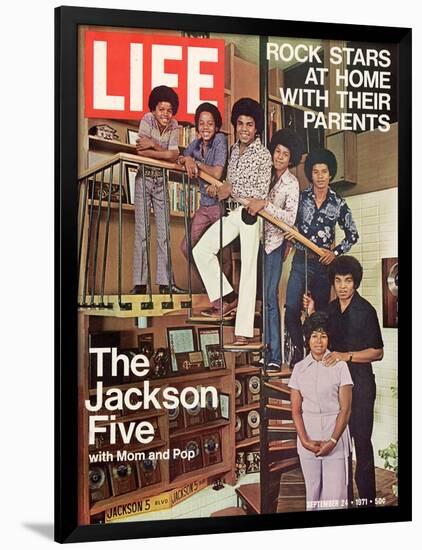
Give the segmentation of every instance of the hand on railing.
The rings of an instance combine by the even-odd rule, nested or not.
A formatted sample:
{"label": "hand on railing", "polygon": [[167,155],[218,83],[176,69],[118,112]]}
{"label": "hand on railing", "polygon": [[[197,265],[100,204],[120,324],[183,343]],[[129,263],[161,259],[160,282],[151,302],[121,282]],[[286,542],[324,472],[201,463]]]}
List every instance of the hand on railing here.
{"label": "hand on railing", "polygon": [[145,137],[141,137],[136,139],[136,149],[138,154],[140,154],[144,151],[148,149],[153,149],[155,145],[155,143],[152,139]]}
{"label": "hand on railing", "polygon": [[[295,241],[295,234],[289,231],[285,231],[283,234],[284,238],[288,241],[293,242]],[[297,231],[297,229],[294,225],[292,228],[293,229],[296,231]]]}
{"label": "hand on railing", "polygon": [[309,315],[310,315],[315,312],[315,303],[311,295],[309,294],[304,294],[303,297],[303,310]]}
{"label": "hand on railing", "polygon": [[224,200],[228,198],[231,195],[232,191],[232,186],[229,182],[225,182],[221,184],[221,185],[217,190],[217,194],[219,201]]}
{"label": "hand on railing", "polygon": [[260,211],[264,209],[266,205],[266,201],[265,199],[261,199],[253,198],[248,201],[246,208],[250,215],[256,216]]}
{"label": "hand on railing", "polygon": [[189,178],[195,178],[199,175],[199,170],[197,165],[195,161],[192,157],[185,157],[185,161],[184,165]]}
{"label": "hand on railing", "polygon": [[208,196],[212,197],[210,198],[215,198],[217,195],[217,189],[214,185],[210,184],[209,186],[208,184],[206,191]]}

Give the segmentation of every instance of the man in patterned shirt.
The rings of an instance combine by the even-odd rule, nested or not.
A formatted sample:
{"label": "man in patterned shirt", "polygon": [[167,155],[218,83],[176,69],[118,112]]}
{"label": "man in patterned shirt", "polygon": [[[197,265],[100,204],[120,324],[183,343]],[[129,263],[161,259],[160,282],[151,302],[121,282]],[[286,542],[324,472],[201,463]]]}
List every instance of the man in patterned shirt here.
{"label": "man in patterned shirt", "polygon": [[[260,233],[260,223],[256,216],[251,216],[243,206],[238,206],[222,219],[223,229],[222,247],[226,246],[240,235],[241,251],[241,267],[238,299],[224,274],[222,276],[222,296],[220,292],[220,268],[217,256],[220,248],[220,221],[215,222],[205,233],[193,250],[193,256],[213,307],[212,315],[228,315],[237,308],[234,345],[247,345],[253,336],[257,275],[257,261]],[[227,172],[227,181],[218,190],[218,199],[223,200],[231,196],[247,200],[267,198],[271,176],[271,154],[262,144],[259,135],[263,131],[264,118],[261,106],[252,98],[241,98],[233,106],[231,117],[237,140],[232,149]],[[208,311],[203,313],[210,315]]]}
{"label": "man in patterned shirt", "polygon": [[[284,128],[274,133],[269,146],[273,161],[272,177],[268,196],[265,200],[253,199],[249,203],[247,208],[250,214],[255,214],[264,209],[275,218],[280,220],[292,226],[296,218],[299,200],[299,182],[289,169],[298,165],[304,151],[303,145],[297,133],[290,128]],[[265,243],[264,252],[265,280],[265,302],[266,306],[265,327],[265,340],[267,345],[266,366],[266,371],[279,371],[281,367],[281,336],[279,298],[279,284],[281,276],[285,249],[285,243],[283,231],[269,222],[265,220]]]}
{"label": "man in patterned shirt", "polygon": [[[324,250],[322,258],[308,250],[307,274],[309,289],[314,300],[316,311],[326,310],[329,300],[331,287],[328,276],[328,266],[338,255],[347,253],[358,240],[359,236],[351,211],[345,200],[328,186],[337,172],[337,162],[333,153],[326,149],[318,149],[309,153],[305,163],[305,174],[312,185],[301,193],[296,225],[300,233]],[[292,365],[303,359],[303,337],[301,321],[302,300],[305,289],[305,249],[303,244],[295,243],[296,249],[288,282],[286,296],[285,324],[292,341],[294,351],[291,361]],[[337,223],[344,232],[344,239],[335,247],[335,227]]]}
{"label": "man in patterned shirt", "polygon": [[[157,262],[156,281],[159,286],[160,293],[165,294],[169,292],[169,284],[173,293],[180,294],[188,292],[175,286],[168,268],[167,238],[164,193],[168,191],[164,187],[164,182],[161,169],[145,167],[145,180],[143,181],[141,167],[138,171],[135,181],[135,233],[133,271],[133,281],[134,285],[131,294],[146,294],[147,272],[148,268],[147,261],[146,224],[150,221],[145,219],[145,213],[149,216],[152,205],[154,212],[157,236]],[[148,104],[150,112],[145,114],[140,122],[136,149],[138,154],[145,157],[173,162],[177,159],[179,152],[178,143],[179,135],[177,122],[173,117],[177,113],[179,102],[176,92],[167,86],[162,85],[156,87],[151,91]]]}

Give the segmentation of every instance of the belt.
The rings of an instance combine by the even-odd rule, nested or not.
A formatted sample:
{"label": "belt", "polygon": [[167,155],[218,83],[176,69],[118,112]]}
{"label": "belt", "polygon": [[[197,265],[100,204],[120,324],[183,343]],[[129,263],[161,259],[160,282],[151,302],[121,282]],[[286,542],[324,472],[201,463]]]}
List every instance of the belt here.
{"label": "belt", "polygon": [[233,211],[240,207],[242,205],[230,197],[230,198],[225,200],[225,207],[227,211]]}
{"label": "belt", "polygon": [[[308,249],[307,252],[308,261],[309,260],[317,260],[317,262],[320,258],[320,256],[314,252]],[[296,248],[296,254],[298,254],[298,253],[304,256],[305,256],[305,251],[300,249]]]}
{"label": "belt", "polygon": [[302,411],[302,414],[314,417],[324,417],[337,416],[340,412],[340,410],[337,411],[321,413],[319,412],[314,412]]}
{"label": "belt", "polygon": [[[163,171],[162,169],[146,167],[145,166],[144,173],[146,177],[151,177],[156,178],[163,177]],[[142,170],[141,166],[139,170],[142,175]]]}

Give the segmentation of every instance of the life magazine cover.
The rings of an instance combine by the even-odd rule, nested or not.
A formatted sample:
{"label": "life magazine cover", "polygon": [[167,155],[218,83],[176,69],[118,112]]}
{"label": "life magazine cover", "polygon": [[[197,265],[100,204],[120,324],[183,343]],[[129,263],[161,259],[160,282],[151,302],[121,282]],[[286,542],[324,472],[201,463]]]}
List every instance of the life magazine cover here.
{"label": "life magazine cover", "polygon": [[280,527],[285,513],[398,506],[397,368],[398,284],[397,222],[398,200],[398,56],[395,44],[330,39],[217,33],[143,28],[79,26],[78,41],[78,525],[280,513]]}

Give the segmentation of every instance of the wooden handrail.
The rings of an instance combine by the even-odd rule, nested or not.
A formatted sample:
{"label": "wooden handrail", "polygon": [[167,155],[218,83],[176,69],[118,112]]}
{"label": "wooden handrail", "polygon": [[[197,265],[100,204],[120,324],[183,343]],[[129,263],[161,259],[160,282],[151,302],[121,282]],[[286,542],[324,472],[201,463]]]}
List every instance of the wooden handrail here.
{"label": "wooden handrail", "polygon": [[168,169],[174,171],[183,172],[185,171],[184,167],[178,164],[140,156],[128,153],[117,153],[108,159],[108,160],[98,164],[93,167],[82,172],[79,176],[79,180],[87,178],[97,172],[107,168],[112,165],[120,161],[124,161],[139,164],[144,164],[153,167]]}
{"label": "wooden handrail", "polygon": [[[282,230],[282,231],[291,233],[295,239],[313,251],[313,252],[322,257],[324,253],[324,251],[294,228],[286,223],[273,216],[264,210],[262,210],[257,214],[267,220]],[[202,171],[200,173],[200,177],[209,183],[213,184],[218,187],[221,187],[222,182],[209,175]],[[245,206],[248,204],[248,200],[237,197],[232,195],[233,199],[240,204]]]}
{"label": "wooden handrail", "polygon": [[[118,162],[123,161],[139,164],[144,164],[151,167],[162,168],[182,173],[185,172],[185,168],[178,164],[127,153],[117,153],[106,161],[82,172],[79,176],[79,180],[84,179]],[[257,214],[283,231],[292,234],[296,240],[308,248],[321,257],[323,256],[324,251],[311,241],[305,237],[297,230],[291,226],[268,213],[263,209]],[[199,170],[199,177],[205,181],[218,187],[222,186],[224,183],[201,170]],[[243,199],[238,197],[233,196],[233,199],[240,204],[246,206],[248,203],[247,199]]]}

